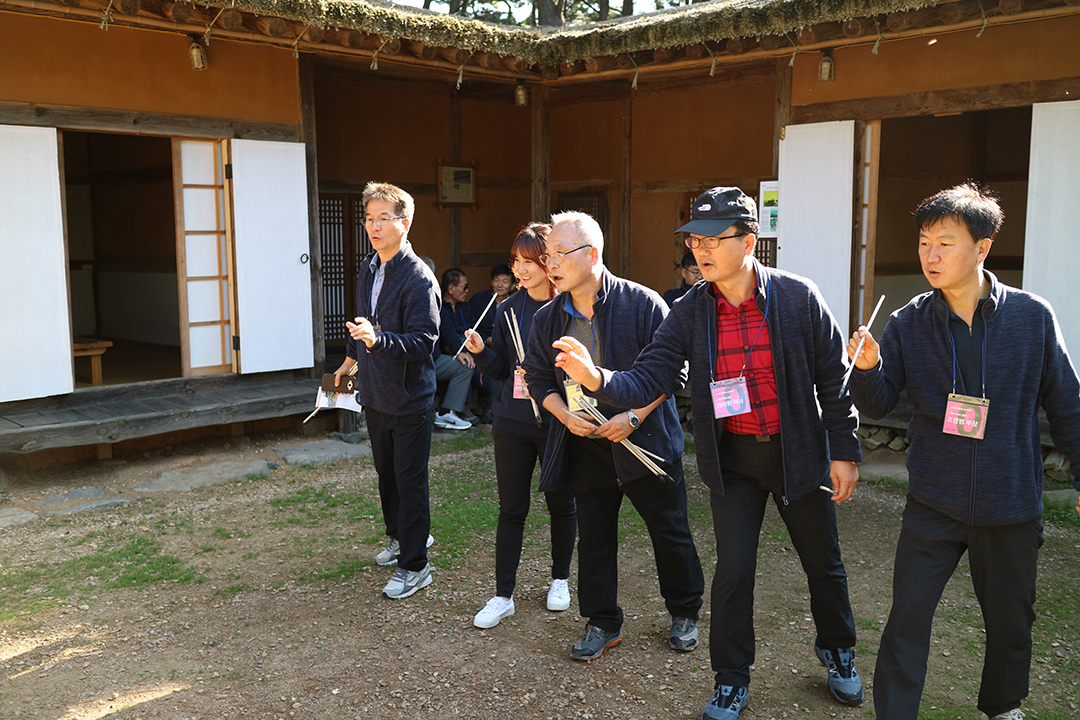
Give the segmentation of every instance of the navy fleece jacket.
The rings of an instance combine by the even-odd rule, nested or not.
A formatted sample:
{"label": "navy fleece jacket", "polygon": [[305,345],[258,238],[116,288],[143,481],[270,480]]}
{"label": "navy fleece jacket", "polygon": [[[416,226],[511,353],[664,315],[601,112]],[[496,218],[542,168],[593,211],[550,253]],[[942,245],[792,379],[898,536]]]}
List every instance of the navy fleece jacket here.
{"label": "navy fleece jacket", "polygon": [[[805,278],[761,265],[754,260],[757,283],[756,303],[768,322],[779,404],[786,498],[794,501],[828,482],[831,460],[860,461],[862,456],[857,436],[858,416],[847,395],[838,397],[846,366],[843,359],[845,339],[815,284]],[[669,386],[685,361],[689,360],[697,460],[701,478],[713,491],[725,490],[717,450],[724,423],[715,419],[710,389],[712,363],[715,357],[717,299],[713,285],[701,280],[673,305],[672,311],[628,372],[614,372],[602,367],[602,387],[593,395],[602,401],[634,405]]]}
{"label": "navy fleece jacket", "polygon": [[[940,291],[921,294],[892,314],[880,340],[880,363],[873,370],[853,372],[851,391],[857,407],[869,417],[880,418],[893,410],[904,387],[915,406],[908,430],[909,446],[907,462],[911,495],[920,502],[968,525],[999,525],[1026,522],[1042,515],[1043,472],[1038,411],[1041,405],[1046,411],[1054,444],[1070,458],[1073,476],[1080,478],[1080,382],[1063,342],[1054,312],[1044,298],[1001,284],[993,274],[983,271],[990,282],[990,294],[982,306],[985,329],[986,395],[989,405],[983,441],[942,432],[948,395],[953,391],[952,340],[949,331],[949,309]],[[958,376],[957,392],[964,392]],[[977,388],[966,394],[979,396]],[[1080,489],[1080,479],[1073,482]]]}
{"label": "navy fleece jacket", "polygon": [[437,282],[429,267],[414,254],[411,244],[406,241],[401,251],[386,263],[384,280],[376,308],[370,308],[371,290],[375,275],[370,266],[372,257],[378,265],[378,254],[368,258],[359,267],[356,296],[356,314],[378,323],[381,328],[372,349],[350,337],[347,346],[347,356],[357,361],[357,385],[361,403],[386,414],[405,415],[426,412],[433,405],[436,382],[432,352],[439,334],[440,295]]}
{"label": "navy fleece jacket", "polygon": [[533,300],[524,289],[512,294],[491,313],[495,319],[491,336],[491,344],[474,356],[477,366],[484,375],[502,383],[501,390],[493,405],[493,429],[530,437],[546,437],[552,415],[538,403],[542,425],[538,426],[529,399],[514,399],[512,375],[517,364],[517,353],[510,335],[507,319],[512,308],[518,323],[523,344],[528,341],[535,313],[546,303]]}
{"label": "navy fleece jacket", "polygon": [[[629,369],[642,348],[649,344],[667,313],[667,307],[659,294],[643,286],[614,276],[605,269],[600,292],[593,306],[594,322],[604,363],[616,369]],[[565,309],[566,304],[572,304],[570,293],[563,293],[537,311],[528,342],[524,367],[530,392],[540,406],[549,393],[558,393],[565,399],[564,383],[565,373],[554,364],[558,351],[551,346],[553,342],[568,333],[570,316]],[[628,438],[636,445],[665,459],[669,465],[682,456],[684,440],[673,397],[674,393],[685,382],[685,374],[675,373],[666,384],[643,401],[623,404],[614,403],[608,418],[627,409],[645,407],[663,394],[669,395]],[[559,487],[565,479],[568,465],[567,438],[569,431],[559,420],[552,420],[550,426],[539,490],[551,490]],[[618,479],[625,481],[652,475],[622,444],[612,444]]]}

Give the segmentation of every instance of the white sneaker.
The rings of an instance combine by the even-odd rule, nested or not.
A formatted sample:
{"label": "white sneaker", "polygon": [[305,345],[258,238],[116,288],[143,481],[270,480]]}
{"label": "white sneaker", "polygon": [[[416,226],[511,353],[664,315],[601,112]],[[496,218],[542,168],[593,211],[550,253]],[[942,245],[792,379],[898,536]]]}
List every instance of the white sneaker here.
{"label": "white sneaker", "polygon": [[439,428],[457,430],[465,430],[470,429],[472,425],[458,416],[453,410],[449,410],[445,413],[435,412],[434,425]]}
{"label": "white sneaker", "polygon": [[484,608],[477,613],[474,619],[474,626],[485,629],[494,627],[505,617],[515,614],[515,605],[512,597],[508,600],[495,596],[488,601]]}
{"label": "white sneaker", "polygon": [[[400,546],[399,542],[396,538],[392,538],[391,541],[385,549],[376,555],[376,563],[381,566],[386,566],[396,564],[400,553]],[[430,548],[434,542],[433,536],[429,534],[426,543],[426,547]]]}
{"label": "white sneaker", "polygon": [[1024,720],[1025,716],[1023,712],[1018,708],[994,716],[989,720]]}
{"label": "white sneaker", "polygon": [[547,599],[547,609],[554,611],[563,611],[569,609],[571,599],[567,579],[554,579],[551,584]]}

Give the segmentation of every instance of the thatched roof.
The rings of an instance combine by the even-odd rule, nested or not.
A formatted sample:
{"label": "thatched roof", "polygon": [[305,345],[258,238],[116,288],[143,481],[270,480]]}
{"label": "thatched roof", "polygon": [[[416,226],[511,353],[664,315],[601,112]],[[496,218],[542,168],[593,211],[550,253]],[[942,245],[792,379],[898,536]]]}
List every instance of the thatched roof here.
{"label": "thatched roof", "polygon": [[939,4],[940,0],[716,0],[661,12],[639,15],[577,27],[534,29],[508,26],[410,8],[374,0],[236,0],[227,6],[259,15],[287,18],[318,27],[357,30],[386,37],[412,40],[438,47],[453,47],[516,57],[530,63],[555,64],[659,48],[676,48],[710,41],[783,35],[819,23],[920,9]]}

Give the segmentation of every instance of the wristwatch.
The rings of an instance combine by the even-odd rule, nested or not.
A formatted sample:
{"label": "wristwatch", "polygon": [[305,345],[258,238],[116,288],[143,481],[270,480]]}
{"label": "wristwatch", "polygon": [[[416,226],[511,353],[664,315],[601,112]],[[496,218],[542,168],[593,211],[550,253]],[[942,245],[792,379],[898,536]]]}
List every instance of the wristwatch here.
{"label": "wristwatch", "polygon": [[641,421],[639,417],[631,410],[627,410],[626,412],[628,420],[632,428],[636,430],[640,425]]}

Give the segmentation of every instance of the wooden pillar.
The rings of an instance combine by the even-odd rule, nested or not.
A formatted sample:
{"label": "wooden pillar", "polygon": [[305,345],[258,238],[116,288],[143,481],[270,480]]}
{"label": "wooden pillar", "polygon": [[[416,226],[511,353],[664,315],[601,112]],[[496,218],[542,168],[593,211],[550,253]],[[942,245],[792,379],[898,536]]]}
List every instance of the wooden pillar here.
{"label": "wooden pillar", "polygon": [[[461,113],[460,98],[455,95],[451,95],[449,105],[448,138],[448,161],[452,164],[460,162],[461,128]],[[462,250],[461,243],[461,207],[457,205],[449,205],[449,225],[448,229],[449,239],[449,259],[450,267],[460,267]]]}
{"label": "wooden pillar", "polygon": [[790,122],[791,112],[792,71],[790,60],[787,56],[776,59],[776,91],[774,121],[774,137],[773,150],[772,177],[777,179],[779,168],[779,148],[783,130]]}
{"label": "wooden pillar", "polygon": [[313,377],[318,379],[324,373],[326,357],[325,346],[325,314],[321,265],[321,247],[320,236],[315,103],[314,70],[312,58],[309,54],[302,54],[298,61],[300,93],[300,117],[299,138],[305,145],[309,223],[309,261],[312,297],[314,362]]}
{"label": "wooden pillar", "polygon": [[631,249],[631,205],[632,201],[631,184],[632,103],[632,98],[628,96],[621,101],[620,168],[620,176],[619,180],[620,194],[620,222],[619,253],[618,274],[622,277],[627,277],[630,271]]}
{"label": "wooden pillar", "polygon": [[550,163],[550,99],[549,90],[546,85],[538,85],[531,89],[531,212],[532,220],[546,222],[550,219],[551,212]]}
{"label": "wooden pillar", "polygon": [[867,321],[876,301],[874,284],[876,257],[876,238],[878,206],[881,130],[881,120],[872,120],[858,123],[857,142],[857,156],[859,163],[856,176],[857,184],[856,227],[860,229],[856,236],[855,252],[853,266],[861,277],[856,277],[852,285],[856,290],[851,305],[852,311],[850,321],[851,331]]}

